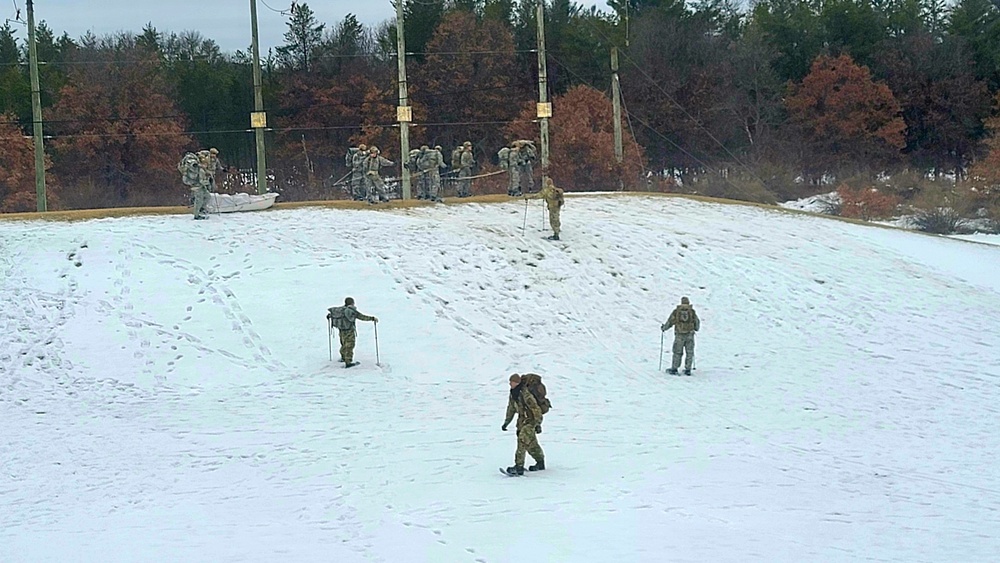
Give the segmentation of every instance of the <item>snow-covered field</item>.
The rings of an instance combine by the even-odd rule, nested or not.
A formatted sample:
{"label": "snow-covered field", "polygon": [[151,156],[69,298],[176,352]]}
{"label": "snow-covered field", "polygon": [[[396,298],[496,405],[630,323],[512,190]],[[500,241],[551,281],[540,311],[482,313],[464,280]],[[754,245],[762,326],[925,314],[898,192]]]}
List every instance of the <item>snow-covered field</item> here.
{"label": "snow-covered field", "polygon": [[[472,562],[527,561],[988,561],[1000,552],[1000,248],[755,208],[658,197],[572,197],[563,213],[563,242],[544,241],[538,202],[532,204],[523,236],[524,204],[466,204],[391,211],[306,209],[237,214],[194,223],[189,216],[142,217],[70,223],[0,222],[0,561],[305,561]],[[540,436],[549,470],[517,479],[496,470],[513,462],[514,432],[501,432],[510,372],[543,373],[553,405]],[[689,295],[702,319],[693,378],[658,373],[659,325],[682,295]],[[378,367],[372,323],[359,323],[358,367],[348,371],[331,362],[324,310],[353,295],[361,311],[378,316]]]}

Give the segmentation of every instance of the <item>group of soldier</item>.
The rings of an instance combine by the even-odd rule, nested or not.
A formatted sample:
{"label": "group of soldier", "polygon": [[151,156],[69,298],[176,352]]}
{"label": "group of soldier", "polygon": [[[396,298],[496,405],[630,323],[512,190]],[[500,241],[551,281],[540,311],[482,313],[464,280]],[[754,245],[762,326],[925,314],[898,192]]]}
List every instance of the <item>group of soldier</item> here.
{"label": "group of soldier", "polygon": [[[389,201],[388,191],[380,173],[382,168],[396,164],[381,156],[378,147],[360,144],[349,149],[345,157],[345,165],[350,168],[350,190],[353,200],[366,201],[372,204]],[[440,202],[442,193],[442,172],[448,168],[440,144],[433,147],[426,144],[410,151],[403,166],[415,176],[417,199]],[[497,155],[500,167],[508,174],[507,194],[512,197],[534,192],[533,164],[536,159],[534,143],[529,140],[516,140],[500,150]],[[475,163],[472,142],[466,141],[451,152],[451,173],[457,184],[457,197],[470,197]]]}
{"label": "group of soldier", "polygon": [[218,171],[225,170],[218,156],[219,151],[215,148],[205,150],[201,150],[196,153],[186,153],[177,166],[178,170],[181,174],[183,183],[190,188],[193,201],[193,212],[195,220],[207,219],[205,210],[210,193],[215,191],[216,181],[215,177]]}

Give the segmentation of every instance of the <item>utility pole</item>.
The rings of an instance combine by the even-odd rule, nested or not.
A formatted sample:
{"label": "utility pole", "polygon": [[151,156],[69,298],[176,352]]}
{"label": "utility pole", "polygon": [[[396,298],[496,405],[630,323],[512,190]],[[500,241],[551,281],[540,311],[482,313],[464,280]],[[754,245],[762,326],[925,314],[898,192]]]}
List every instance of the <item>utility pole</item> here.
{"label": "utility pole", "polygon": [[[614,125],[614,146],[616,162],[620,165],[623,163],[623,140],[620,84],[618,72],[619,68],[618,51],[618,47],[612,47],[611,56],[612,80],[613,115]],[[621,178],[619,176],[619,190],[623,190],[624,188]]]}
{"label": "utility pole", "polygon": [[46,193],[42,117],[41,108],[37,53],[35,37],[35,31],[33,7],[33,0],[26,1],[28,24],[29,59],[33,128],[37,212],[47,212],[47,202]]}
{"label": "utility pole", "polygon": [[536,13],[537,25],[538,64],[539,100],[537,107],[537,116],[540,122],[541,161],[543,185],[549,174],[549,119],[553,115],[552,104],[548,102],[547,87],[547,70],[545,48],[544,15],[544,0],[538,0]]}
{"label": "utility pole", "polygon": [[406,76],[404,22],[404,0],[395,0],[397,19],[396,23],[397,37],[398,80],[399,100],[397,110],[397,120],[400,126],[400,141],[401,153],[399,159],[401,166],[402,199],[407,200],[411,198],[410,172],[405,163],[410,151],[409,142],[409,124],[412,120],[412,110],[408,103],[407,80]]}
{"label": "utility pole", "polygon": [[257,194],[268,193],[267,178],[266,157],[264,139],[264,131],[267,125],[266,118],[266,113],[263,108],[262,83],[258,41],[258,30],[256,0],[250,0],[252,31],[252,48],[254,92],[254,111],[250,116],[251,126],[255,132],[257,163]]}

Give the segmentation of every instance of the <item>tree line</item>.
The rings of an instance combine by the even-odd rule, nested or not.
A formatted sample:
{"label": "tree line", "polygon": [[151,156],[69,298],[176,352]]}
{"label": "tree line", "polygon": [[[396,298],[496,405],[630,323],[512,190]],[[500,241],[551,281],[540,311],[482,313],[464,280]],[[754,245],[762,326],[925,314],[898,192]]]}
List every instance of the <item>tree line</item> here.
{"label": "tree line", "polygon": [[[552,176],[569,190],[677,189],[766,202],[817,191],[832,183],[876,183],[888,177],[912,179],[892,187],[902,198],[920,190],[925,178],[972,182],[982,197],[992,197],[994,131],[1000,87],[1000,10],[989,0],[761,0],[746,6],[730,0],[608,0],[609,12],[585,8],[570,0],[550,0],[545,11],[552,117]],[[217,146],[227,165],[251,170],[255,155],[247,118],[253,107],[250,49],[224,53],[213,40],[195,32],[163,32],[150,23],[139,32],[75,38],[57,34],[43,22],[36,29],[52,203],[65,208],[180,203],[187,196],[177,178],[176,163],[186,150]],[[337,23],[319,22],[306,2],[290,10],[283,45],[263,55],[264,104],[269,114],[268,167],[286,200],[340,197],[334,181],[346,171],[343,156],[349,146],[366,142],[398,162],[395,21],[367,27],[350,13]],[[452,147],[472,140],[480,170],[496,167],[496,151],[514,138],[536,138],[537,66],[535,0],[406,0],[404,5],[409,89],[414,118],[410,144]],[[34,210],[34,190],[30,139],[31,112],[26,50],[7,23],[0,32],[0,211]],[[626,161],[614,160],[609,65],[612,46],[620,49]]]}

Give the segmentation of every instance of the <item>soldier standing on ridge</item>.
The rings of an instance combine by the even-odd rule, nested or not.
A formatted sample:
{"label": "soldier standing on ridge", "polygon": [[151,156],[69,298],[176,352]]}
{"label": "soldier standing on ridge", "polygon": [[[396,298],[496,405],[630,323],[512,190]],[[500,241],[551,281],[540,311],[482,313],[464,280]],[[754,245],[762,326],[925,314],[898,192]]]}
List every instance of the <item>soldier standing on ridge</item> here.
{"label": "soldier standing on ridge", "polygon": [[452,162],[453,168],[457,168],[459,172],[458,197],[469,197],[471,194],[471,177],[473,173],[474,159],[472,143],[466,140],[463,144],[458,163]]}
{"label": "soldier standing on ridge", "polygon": [[347,163],[351,170],[351,178],[350,182],[352,199],[360,201],[365,199],[365,161],[368,155],[368,148],[363,142],[349,153],[350,162]]}

